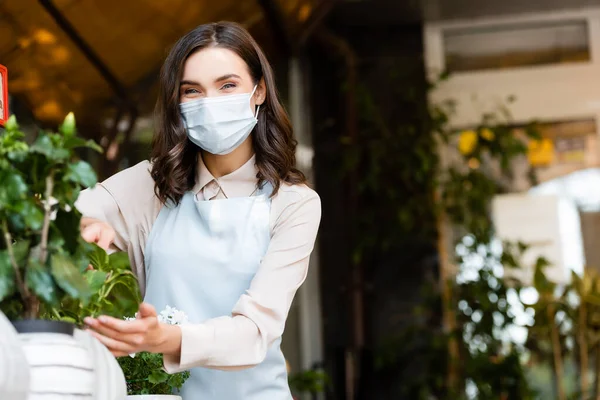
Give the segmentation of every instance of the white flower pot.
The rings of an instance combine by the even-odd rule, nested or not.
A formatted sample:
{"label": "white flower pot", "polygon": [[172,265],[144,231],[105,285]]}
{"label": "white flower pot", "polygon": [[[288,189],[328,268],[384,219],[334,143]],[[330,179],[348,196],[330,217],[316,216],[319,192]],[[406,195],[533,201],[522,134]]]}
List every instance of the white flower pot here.
{"label": "white flower pot", "polygon": [[151,395],[128,395],[127,398],[129,400],[182,400],[181,396],[175,395],[153,395],[149,394]]}
{"label": "white flower pot", "polygon": [[29,365],[16,331],[10,322],[2,312],[0,312],[0,399],[27,400],[29,393]]}
{"label": "white flower pot", "polygon": [[92,360],[94,365],[94,399],[105,400],[122,400],[126,395],[127,391],[125,379],[123,372],[116,359],[104,345],[86,331],[75,329],[74,336],[76,341],[88,350],[88,353]]}
{"label": "white flower pot", "polygon": [[74,330],[73,325],[56,321],[29,320],[12,322],[19,332],[18,336],[29,365],[30,379],[28,400],[71,399],[86,397],[93,399],[120,400],[124,399],[126,395],[126,388],[124,376],[116,360],[102,344],[86,332],[78,330]]}

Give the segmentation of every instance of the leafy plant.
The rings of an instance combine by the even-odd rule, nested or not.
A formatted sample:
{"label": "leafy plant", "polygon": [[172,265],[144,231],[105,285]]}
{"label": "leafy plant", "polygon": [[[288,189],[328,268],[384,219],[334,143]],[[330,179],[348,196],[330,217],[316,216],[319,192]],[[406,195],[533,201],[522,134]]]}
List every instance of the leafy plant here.
{"label": "leafy plant", "polygon": [[[446,380],[448,393],[469,393],[479,399],[530,398],[534,395],[527,382],[519,354],[524,350],[505,333],[516,323],[508,302],[510,290],[519,290],[519,281],[505,277],[504,270],[520,268],[521,255],[528,247],[522,243],[500,243],[496,237],[491,215],[491,206],[494,196],[508,192],[513,176],[512,167],[518,158],[527,156],[526,140],[540,138],[534,121],[524,128],[525,138],[516,134],[507,105],[502,105],[496,110],[483,114],[479,125],[468,131],[456,131],[441,125],[438,130],[447,133],[442,137],[451,147],[456,146],[455,161],[441,166],[439,173],[439,219],[446,217],[456,237],[448,238],[456,250],[455,259],[442,260],[440,268],[447,269],[455,262],[458,267],[456,276],[446,273],[441,274],[449,281],[440,283],[449,287],[450,296],[441,296],[445,311],[454,322],[450,327],[449,352],[453,341],[457,349],[450,355],[446,376],[456,376],[453,381]],[[511,104],[515,100],[509,97],[506,104]],[[443,228],[439,234],[444,235]]]}
{"label": "leafy plant", "polygon": [[[186,380],[190,377],[190,371],[185,371],[173,374],[168,374],[164,371],[163,364],[163,355],[161,354],[143,352],[141,353],[118,358],[118,361],[125,375],[129,395],[154,394],[170,394],[181,389]],[[167,306],[165,310],[161,311],[158,317],[159,322],[174,325],[178,325],[187,323],[187,317],[185,313],[172,307]],[[129,320],[136,318],[125,318]]]}
{"label": "leafy plant", "polygon": [[92,294],[89,302],[85,303],[75,299],[64,299],[59,307],[51,309],[51,316],[64,321],[72,322],[78,325],[83,325],[83,319],[87,316],[96,317],[100,315],[109,315],[119,319],[126,315],[132,315],[136,312],[141,301],[141,295],[137,279],[131,271],[127,253],[114,253],[109,255],[102,249],[93,244],[91,251],[88,253],[91,269],[86,270],[83,275],[89,287]]}
{"label": "leafy plant", "polygon": [[314,394],[323,392],[329,383],[329,378],[327,374],[322,371],[316,370],[307,370],[290,375],[288,379],[289,384],[292,391],[299,394],[304,393]]}
{"label": "leafy plant", "polygon": [[180,390],[183,385],[190,375],[190,371],[186,371],[170,375],[165,372],[163,368],[163,358],[162,354],[142,352],[132,357],[127,356],[118,358],[118,361],[123,371],[126,378],[128,393],[129,395],[148,394],[172,394],[174,390]]}
{"label": "leafy plant", "polygon": [[[387,113],[394,113],[376,102],[371,92],[359,86],[357,94],[360,127],[357,139],[349,142],[345,169],[349,175],[358,169],[362,173],[353,175],[358,182],[360,210],[371,210],[358,218],[355,227],[360,233],[352,246],[355,250],[354,262],[376,264],[379,256],[397,243],[413,243],[418,238],[437,246],[440,259],[440,279],[431,279],[424,291],[425,302],[416,310],[410,325],[402,335],[391,338],[382,346],[376,361],[381,374],[407,370],[402,378],[405,397],[418,399],[448,399],[477,398],[481,399],[532,398],[533,393],[528,386],[520,355],[522,348],[504,333],[515,322],[507,300],[511,290],[518,290],[518,283],[505,277],[501,269],[520,267],[519,254],[525,246],[515,243],[497,243],[491,216],[491,206],[494,196],[508,191],[512,182],[515,161],[527,155],[526,139],[540,138],[534,121],[523,128],[524,136],[516,133],[508,108],[514,99],[510,98],[497,109],[482,114],[480,123],[466,131],[451,129],[449,122],[458,105],[452,100],[430,106],[425,115],[395,125],[389,124]],[[393,82],[401,72],[392,70],[388,79],[396,104],[409,108],[415,106],[414,89]],[[370,205],[374,198],[379,206]],[[418,366],[413,366],[415,359],[419,359]]]}
{"label": "leafy plant", "polygon": [[3,237],[0,246],[0,307],[9,318],[36,318],[65,302],[75,301],[87,306],[90,302],[93,293],[83,273],[89,265],[88,253],[92,249],[80,237],[79,229],[81,216],[74,205],[82,188],[92,186],[96,183],[96,175],[89,164],[76,158],[76,148],[86,148],[101,151],[93,141],[86,141],[76,136],[74,116],[69,113],[57,132],[41,131],[32,144],[27,144],[14,116],[7,121],[4,131],[0,133],[0,227]]}

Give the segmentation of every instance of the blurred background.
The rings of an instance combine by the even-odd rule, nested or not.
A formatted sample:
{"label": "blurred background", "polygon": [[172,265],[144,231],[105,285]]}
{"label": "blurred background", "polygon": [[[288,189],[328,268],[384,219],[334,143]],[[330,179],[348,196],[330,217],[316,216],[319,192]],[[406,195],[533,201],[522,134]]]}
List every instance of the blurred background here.
{"label": "blurred background", "polygon": [[0,63],[8,68],[8,107],[29,134],[56,126],[70,110],[75,113],[79,133],[102,144],[104,154],[83,154],[103,179],[148,157],[153,128],[152,114],[160,67],[172,43],[199,24],[221,20],[237,21],[247,27],[265,50],[275,70],[280,94],[292,118],[299,144],[296,158],[322,198],[323,219],[308,278],[295,299],[284,334],[283,349],[290,367],[290,380],[299,397],[310,399],[599,399],[600,387],[600,248],[595,244],[600,231],[600,150],[598,142],[600,110],[600,0],[263,0],[101,0],[0,0]]}

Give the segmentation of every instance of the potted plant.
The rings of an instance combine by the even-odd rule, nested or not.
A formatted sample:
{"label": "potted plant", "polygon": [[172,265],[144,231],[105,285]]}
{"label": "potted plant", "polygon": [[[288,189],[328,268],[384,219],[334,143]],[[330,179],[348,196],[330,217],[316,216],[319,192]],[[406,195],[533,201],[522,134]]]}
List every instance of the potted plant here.
{"label": "potted plant", "polygon": [[[74,205],[81,189],[96,184],[96,176],[89,164],[76,158],[75,150],[79,148],[101,149],[93,142],[76,137],[74,116],[69,114],[60,127],[58,133],[41,131],[31,145],[27,144],[14,116],[7,121],[4,131],[0,131],[0,282],[0,310],[10,319],[16,330],[28,362],[36,367],[30,371],[30,387],[36,389],[27,398],[32,399],[42,398],[45,393],[75,393],[121,400],[125,395],[124,377],[114,358],[102,344],[83,331],[76,329],[75,324],[86,310],[95,293],[111,284],[97,271],[87,271],[90,257],[97,249],[81,240],[79,228],[81,216]],[[76,313],[67,316],[70,310]]]}
{"label": "potted plant", "polygon": [[[147,400],[181,400],[181,397],[172,393],[179,391],[190,375],[190,371],[185,371],[174,374],[167,374],[163,368],[163,356],[160,354],[143,352],[138,354],[132,354],[127,357],[120,357],[118,361],[125,375],[128,393],[128,399]],[[158,316],[159,322],[175,325],[186,324],[188,320],[185,313],[172,307],[168,306]]]}

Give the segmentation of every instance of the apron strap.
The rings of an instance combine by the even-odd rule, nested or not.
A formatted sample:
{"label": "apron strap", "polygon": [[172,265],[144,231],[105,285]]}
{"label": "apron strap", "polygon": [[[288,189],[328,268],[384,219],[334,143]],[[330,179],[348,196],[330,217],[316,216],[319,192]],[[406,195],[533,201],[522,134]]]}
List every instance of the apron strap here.
{"label": "apron strap", "polygon": [[252,194],[255,196],[265,195],[268,197],[270,197],[273,191],[273,187],[271,183],[267,181],[264,181],[262,187],[256,189],[254,193]]}

